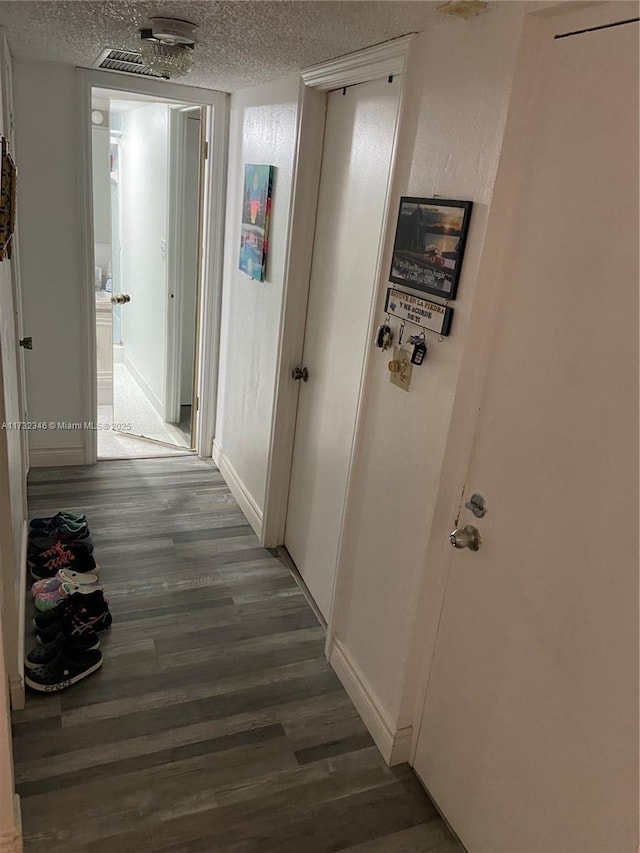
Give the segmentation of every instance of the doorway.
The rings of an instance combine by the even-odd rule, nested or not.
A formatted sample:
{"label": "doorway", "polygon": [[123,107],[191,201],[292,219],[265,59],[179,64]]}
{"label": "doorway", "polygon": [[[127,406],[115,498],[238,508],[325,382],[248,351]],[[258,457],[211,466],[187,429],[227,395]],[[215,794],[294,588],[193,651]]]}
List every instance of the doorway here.
{"label": "doorway", "polygon": [[329,620],[358,404],[372,307],[376,294],[378,254],[384,223],[402,76],[392,75],[381,79],[335,90],[327,94],[325,131],[311,275],[298,406],[284,544],[324,619]]}
{"label": "doorway", "polygon": [[139,94],[93,87],[91,95],[91,129],[95,278],[98,458],[114,458],[191,452],[194,448],[197,407],[198,304],[199,298],[202,194],[203,108]]}

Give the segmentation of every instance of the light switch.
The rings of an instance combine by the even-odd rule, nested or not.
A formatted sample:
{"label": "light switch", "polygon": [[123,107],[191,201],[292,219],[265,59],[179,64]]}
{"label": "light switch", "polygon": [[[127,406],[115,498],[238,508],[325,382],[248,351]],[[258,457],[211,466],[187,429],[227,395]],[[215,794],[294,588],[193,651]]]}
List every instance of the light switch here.
{"label": "light switch", "polygon": [[390,372],[390,382],[406,391],[409,390],[412,372],[411,353],[407,350],[400,347],[394,347],[394,358],[387,364]]}

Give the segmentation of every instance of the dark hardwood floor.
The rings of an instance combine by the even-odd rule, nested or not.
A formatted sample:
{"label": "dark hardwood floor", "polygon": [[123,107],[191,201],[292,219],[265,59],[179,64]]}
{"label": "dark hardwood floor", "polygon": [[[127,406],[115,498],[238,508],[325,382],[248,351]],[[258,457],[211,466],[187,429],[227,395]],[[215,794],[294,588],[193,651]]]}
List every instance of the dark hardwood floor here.
{"label": "dark hardwood floor", "polygon": [[[327,853],[334,850],[355,853],[453,853],[460,850],[408,766],[388,769],[323,654],[323,631],[289,571],[268,551],[261,548],[216,468],[194,457],[99,462],[93,467],[34,470],[29,479],[30,514],[48,516],[57,510],[86,511],[115,623],[102,642],[104,666],[95,674],[59,695],[29,695],[26,709],[13,714],[16,782],[21,799],[26,853],[64,851],[174,853]],[[36,642],[29,632],[27,650]]]}

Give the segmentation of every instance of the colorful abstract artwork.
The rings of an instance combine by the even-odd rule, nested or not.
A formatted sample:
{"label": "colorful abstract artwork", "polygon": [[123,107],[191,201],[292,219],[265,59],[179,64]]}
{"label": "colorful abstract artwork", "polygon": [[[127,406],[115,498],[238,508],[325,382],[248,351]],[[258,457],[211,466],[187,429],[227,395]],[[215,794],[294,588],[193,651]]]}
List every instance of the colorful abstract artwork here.
{"label": "colorful abstract artwork", "polygon": [[254,165],[246,164],[244,185],[239,268],[253,279],[261,282],[266,280],[269,231],[274,167],[266,165]]}

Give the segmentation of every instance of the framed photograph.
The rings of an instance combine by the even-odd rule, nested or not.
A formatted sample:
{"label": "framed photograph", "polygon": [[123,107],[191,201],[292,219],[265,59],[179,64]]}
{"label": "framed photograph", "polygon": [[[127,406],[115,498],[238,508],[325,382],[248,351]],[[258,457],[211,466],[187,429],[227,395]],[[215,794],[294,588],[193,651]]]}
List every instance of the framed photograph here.
{"label": "framed photograph", "polygon": [[267,165],[254,165],[246,164],[244,184],[239,268],[253,279],[262,282],[266,279],[268,251],[268,243],[274,167]]}
{"label": "framed photograph", "polygon": [[473,202],[428,198],[401,197],[399,213],[393,252],[390,280],[397,283],[451,300],[455,299],[462,263]]}

